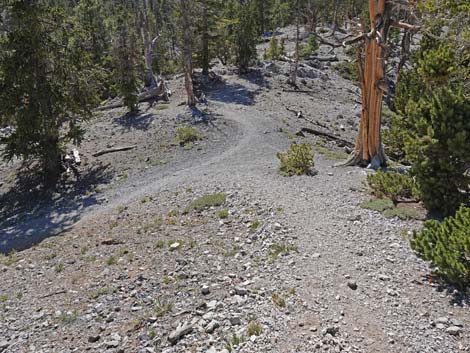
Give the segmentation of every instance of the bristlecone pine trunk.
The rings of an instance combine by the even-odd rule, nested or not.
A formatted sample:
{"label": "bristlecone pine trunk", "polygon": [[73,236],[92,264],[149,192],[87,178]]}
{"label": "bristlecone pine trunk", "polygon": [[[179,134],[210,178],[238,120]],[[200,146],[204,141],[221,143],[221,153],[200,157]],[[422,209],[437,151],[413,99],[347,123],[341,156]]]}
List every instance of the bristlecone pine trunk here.
{"label": "bristlecone pine trunk", "polygon": [[386,159],[381,140],[381,124],[382,102],[383,95],[386,88],[384,81],[385,63],[384,53],[382,40],[385,40],[387,27],[386,22],[386,0],[369,0],[370,18],[372,31],[365,38],[365,67],[359,52],[358,59],[358,66],[360,85],[362,96],[362,111],[359,132],[354,151],[350,159],[345,163],[348,165],[358,165],[365,166],[370,164],[374,169],[386,164]]}

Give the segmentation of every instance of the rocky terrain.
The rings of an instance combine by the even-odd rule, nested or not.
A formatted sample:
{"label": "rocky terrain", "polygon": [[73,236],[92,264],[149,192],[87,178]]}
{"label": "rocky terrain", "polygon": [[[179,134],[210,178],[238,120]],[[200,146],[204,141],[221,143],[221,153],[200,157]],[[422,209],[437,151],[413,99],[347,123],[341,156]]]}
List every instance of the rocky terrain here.
{"label": "rocky terrain", "polygon": [[[345,143],[298,131],[305,127],[320,130],[352,142],[357,129],[359,108],[356,86],[340,76],[331,63],[313,59],[302,67],[299,79],[303,93],[295,92],[285,83],[290,64],[283,62],[263,62],[246,75],[237,76],[230,68],[214,67],[224,81],[205,84],[210,122],[192,125],[205,137],[188,150],[173,142],[177,127],[192,124],[190,112],[180,105],[184,100],[181,78],[169,81],[175,93],[169,105],[141,106],[142,114],[131,118],[118,109],[98,115],[90,124],[87,139],[81,149],[85,161],[81,168],[81,180],[71,178],[37,208],[21,201],[10,189],[15,178],[11,166],[2,165],[2,251],[18,246],[26,249],[0,258],[0,352],[175,352],[299,352],[435,352],[448,353],[470,351],[470,322],[468,300],[462,293],[434,282],[427,266],[410,251],[407,238],[412,230],[420,227],[420,222],[385,218],[380,214],[357,206],[368,197],[364,182],[367,171],[359,168],[332,167],[347,156]],[[276,152],[285,150],[292,141],[308,141],[314,145],[317,175],[287,178],[279,175]],[[90,155],[102,148],[136,144],[136,149],[95,158]],[[327,55],[330,48],[321,48],[319,56]],[[294,111],[301,111],[306,119],[298,119]]]}

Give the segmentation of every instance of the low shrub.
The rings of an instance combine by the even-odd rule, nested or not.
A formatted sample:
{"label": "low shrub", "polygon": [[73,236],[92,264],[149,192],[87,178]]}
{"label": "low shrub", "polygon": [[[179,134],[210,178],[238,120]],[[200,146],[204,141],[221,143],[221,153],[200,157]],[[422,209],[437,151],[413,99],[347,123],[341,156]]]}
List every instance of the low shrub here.
{"label": "low shrub", "polygon": [[398,218],[402,220],[405,220],[420,219],[421,217],[420,213],[412,208],[397,207],[392,209],[388,209],[383,212],[383,215],[388,218]]}
{"label": "low shrub", "polygon": [[423,259],[430,262],[435,268],[436,273],[443,276],[453,283],[463,287],[470,285],[470,208],[461,206],[454,217],[448,217],[442,222],[432,220],[425,222],[424,229],[420,232],[414,232],[413,236],[410,242],[413,250]]}
{"label": "low shrub", "polygon": [[319,45],[316,39],[315,35],[311,34],[308,39],[308,44],[300,49],[299,51],[299,55],[301,58],[305,58],[310,56],[314,54],[319,48]]}
{"label": "low shrub", "polygon": [[209,194],[201,197],[195,200],[183,210],[183,213],[186,214],[193,210],[200,211],[206,208],[210,207],[219,206],[225,203],[226,199],[226,195],[224,194]]}
{"label": "low shrub", "polygon": [[380,212],[383,212],[390,209],[390,210],[394,208],[394,204],[391,200],[385,199],[374,199],[376,200],[371,200],[362,202],[360,205],[361,208],[367,209]]}
{"label": "low shrub", "polygon": [[259,336],[261,335],[263,331],[263,327],[262,326],[259,322],[254,320],[249,323],[247,327],[247,335],[248,337],[255,336]]}
{"label": "low shrub", "polygon": [[340,76],[346,79],[350,80],[354,82],[358,82],[359,80],[359,74],[357,66],[357,63],[353,61],[351,62],[347,62],[345,61],[334,65],[334,69],[338,72]]}
{"label": "low shrub", "polygon": [[189,126],[185,126],[177,129],[176,134],[175,143],[176,143],[182,146],[185,146],[194,142],[202,139],[203,137],[202,135],[198,133],[195,129]]}
{"label": "low shrub", "polygon": [[373,190],[375,196],[381,198],[386,197],[390,199],[395,203],[400,199],[409,199],[416,195],[415,184],[412,177],[408,175],[390,171],[383,172],[379,170],[378,172],[367,176],[367,181],[369,185]]}
{"label": "low shrub", "polygon": [[270,40],[270,45],[266,53],[265,58],[266,59],[274,60],[278,60],[282,54],[282,48],[279,44],[279,42],[275,35],[273,35]]}
{"label": "low shrub", "polygon": [[284,153],[277,153],[277,157],[280,161],[280,170],[282,174],[286,176],[301,175],[310,175],[314,166],[314,157],[312,145],[305,143],[300,144],[292,143],[288,151]]}

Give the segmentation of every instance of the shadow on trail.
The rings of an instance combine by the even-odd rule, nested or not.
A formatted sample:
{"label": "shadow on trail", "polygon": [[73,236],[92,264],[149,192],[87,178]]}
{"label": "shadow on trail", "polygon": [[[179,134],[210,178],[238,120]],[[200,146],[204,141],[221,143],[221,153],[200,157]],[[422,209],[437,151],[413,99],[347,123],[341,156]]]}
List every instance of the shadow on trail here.
{"label": "shadow on trail", "polygon": [[27,249],[49,237],[57,235],[77,222],[85,209],[98,203],[95,196],[89,194],[97,185],[107,183],[112,180],[112,174],[105,165],[81,172],[79,180],[72,182],[64,179],[52,190],[45,190],[40,187],[41,180],[36,170],[24,171],[19,175],[15,186],[6,193],[0,196],[0,253],[7,254],[14,250],[18,251]]}
{"label": "shadow on trail", "polygon": [[122,116],[114,119],[113,122],[123,127],[128,130],[134,129],[141,130],[146,130],[149,128],[155,117],[153,114],[140,112],[136,113],[131,113],[129,112]]}
{"label": "shadow on trail", "polygon": [[239,77],[249,82],[258,86],[259,86],[259,88],[255,93],[257,94],[260,89],[263,88],[269,89],[272,87],[266,79],[261,69],[252,69],[247,73],[242,75]]}
{"label": "shadow on trail", "polygon": [[217,101],[230,104],[235,104],[249,106],[254,104],[253,99],[255,94],[244,86],[239,84],[231,84],[225,83],[218,88],[209,92],[207,95],[211,100]]}

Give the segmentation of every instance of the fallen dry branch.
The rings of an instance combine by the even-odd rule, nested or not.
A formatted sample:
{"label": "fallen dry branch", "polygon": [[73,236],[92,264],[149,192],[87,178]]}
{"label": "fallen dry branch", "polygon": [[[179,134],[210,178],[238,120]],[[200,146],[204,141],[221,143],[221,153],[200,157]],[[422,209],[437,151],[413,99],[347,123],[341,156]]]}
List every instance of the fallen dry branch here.
{"label": "fallen dry branch", "polygon": [[134,145],[133,146],[129,146],[119,147],[102,150],[97,152],[92,155],[93,157],[97,157],[106,154],[118,152],[131,150],[136,148],[138,146]]}
{"label": "fallen dry branch", "polygon": [[327,129],[329,128],[325,125],[313,120],[311,120],[307,118],[303,115],[302,111],[300,111],[286,107],[286,110],[295,113],[298,119],[302,119],[312,124],[319,126],[323,128]]}
{"label": "fallen dry branch", "polygon": [[309,90],[304,90],[288,89],[284,89],[281,91],[289,93],[303,93],[312,94],[316,92]]}
{"label": "fallen dry branch", "polygon": [[351,148],[354,147],[354,143],[351,142],[340,137],[333,135],[329,133],[317,130],[310,128],[303,128],[296,134],[300,135],[304,135],[304,132],[318,136],[326,137],[327,138],[331,140],[337,141],[343,143],[345,147],[346,146]]}
{"label": "fallen dry branch", "polygon": [[68,292],[65,290],[61,290],[51,293],[45,295],[40,298],[43,299],[57,295],[64,294]]}
{"label": "fallen dry branch", "polygon": [[[162,97],[168,101],[172,93],[162,81],[157,87],[152,88],[147,91],[143,92],[138,95],[138,102],[140,103]],[[116,103],[96,108],[95,111],[102,111],[119,108],[126,106],[122,101]]]}

